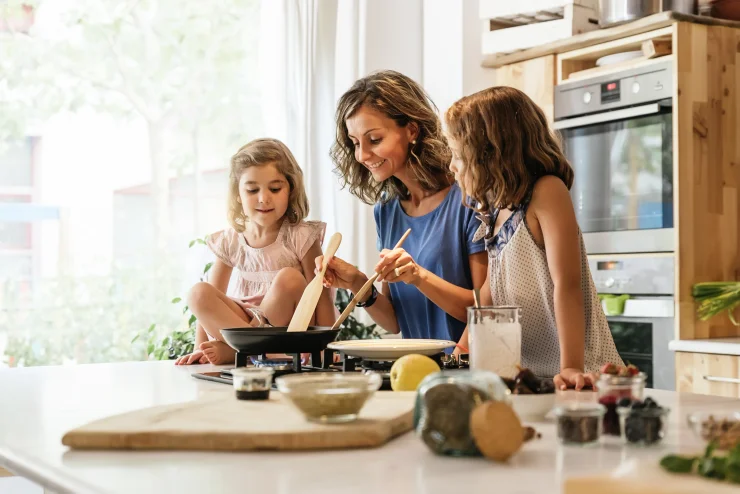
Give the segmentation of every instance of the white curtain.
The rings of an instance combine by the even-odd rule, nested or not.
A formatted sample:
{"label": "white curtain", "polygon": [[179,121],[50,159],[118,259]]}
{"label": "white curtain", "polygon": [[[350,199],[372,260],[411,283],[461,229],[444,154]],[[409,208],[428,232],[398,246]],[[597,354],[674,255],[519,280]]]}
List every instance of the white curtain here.
{"label": "white curtain", "polygon": [[261,0],[260,71],[265,135],[283,140],[292,150],[303,169],[311,209],[310,218],[327,222],[327,236],[339,231],[343,236],[338,255],[367,272],[377,263],[376,232],[371,207],[363,204],[345,190],[341,190],[328,153],[335,137],[334,114],[338,98],[364,73],[364,14],[367,4],[362,0]]}

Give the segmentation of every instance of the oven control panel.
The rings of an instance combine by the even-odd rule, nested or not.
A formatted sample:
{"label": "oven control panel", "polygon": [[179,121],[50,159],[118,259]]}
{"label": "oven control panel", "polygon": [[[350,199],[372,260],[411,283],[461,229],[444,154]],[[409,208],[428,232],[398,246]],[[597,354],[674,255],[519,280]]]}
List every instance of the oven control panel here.
{"label": "oven control panel", "polygon": [[605,75],[561,84],[555,87],[554,114],[555,120],[579,116],[668,99],[673,97],[673,80],[672,73],[673,63],[670,59],[648,65]]}
{"label": "oven control panel", "polygon": [[671,255],[635,255],[623,256],[594,255],[589,257],[589,265],[596,288],[599,293],[629,294],[642,295],[674,295],[675,256]]}

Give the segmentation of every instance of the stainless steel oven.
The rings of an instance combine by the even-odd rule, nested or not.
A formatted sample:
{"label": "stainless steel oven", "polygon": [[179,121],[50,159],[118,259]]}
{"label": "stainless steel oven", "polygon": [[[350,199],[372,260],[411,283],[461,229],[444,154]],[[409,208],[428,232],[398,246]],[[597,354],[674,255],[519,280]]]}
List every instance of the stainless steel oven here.
{"label": "stainless steel oven", "polygon": [[675,354],[669,350],[669,342],[674,339],[674,256],[670,254],[651,255],[589,255],[590,268],[598,291],[604,299],[602,303],[617,350],[625,363],[633,363],[647,374],[647,386],[656,389],[675,390]]}
{"label": "stainless steel oven", "polygon": [[566,155],[575,171],[575,179],[571,194],[588,253],[599,254],[646,252],[671,252],[675,251],[673,204],[672,94],[673,90],[672,60],[662,62],[597,77],[569,82],[556,86],[554,105],[555,127],[561,134]]}

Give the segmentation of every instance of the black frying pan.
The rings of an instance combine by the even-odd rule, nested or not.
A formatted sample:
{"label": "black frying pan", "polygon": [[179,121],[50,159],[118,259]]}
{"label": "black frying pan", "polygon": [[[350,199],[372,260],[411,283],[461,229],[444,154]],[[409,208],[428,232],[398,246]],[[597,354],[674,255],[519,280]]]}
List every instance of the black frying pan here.
{"label": "black frying pan", "polygon": [[224,329],[220,331],[227,343],[236,350],[251,355],[259,355],[267,353],[313,353],[323,351],[330,342],[334,341],[340,330],[338,329],[333,330],[328,327],[309,326],[307,331],[288,332],[286,327],[256,328],[240,328]]}

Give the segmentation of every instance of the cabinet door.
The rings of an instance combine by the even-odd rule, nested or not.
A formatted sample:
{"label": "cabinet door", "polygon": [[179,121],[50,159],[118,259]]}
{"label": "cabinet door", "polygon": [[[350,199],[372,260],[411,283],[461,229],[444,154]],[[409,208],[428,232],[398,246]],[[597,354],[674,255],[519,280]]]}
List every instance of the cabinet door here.
{"label": "cabinet door", "polygon": [[677,388],[678,392],[688,392],[736,398],[740,397],[740,356],[680,352],[676,352]]}
{"label": "cabinet door", "polygon": [[554,90],[556,73],[555,68],[555,55],[548,55],[542,57],[500,67],[496,71],[496,85],[503,86],[510,86],[525,92],[544,112],[549,122],[553,122],[554,108]]}

